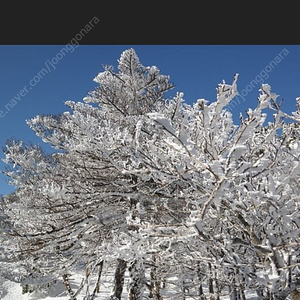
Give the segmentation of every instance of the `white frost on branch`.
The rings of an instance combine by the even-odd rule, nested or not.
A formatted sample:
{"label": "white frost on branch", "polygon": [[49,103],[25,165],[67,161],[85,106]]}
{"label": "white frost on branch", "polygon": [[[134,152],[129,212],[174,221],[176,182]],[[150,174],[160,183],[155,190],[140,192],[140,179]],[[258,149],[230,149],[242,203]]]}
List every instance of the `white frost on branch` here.
{"label": "white frost on branch", "polygon": [[[245,118],[240,117],[240,124],[234,124],[233,114],[225,108],[237,94],[237,82],[238,74],[234,75],[232,84],[222,83],[217,86],[217,99],[213,103],[200,98],[192,106],[184,102],[183,93],[177,93],[174,98],[164,99],[164,93],[173,88],[168,76],[162,75],[156,66],[143,67],[133,49],[129,49],[121,54],[117,71],[108,66],[94,78],[98,85],[82,102],[65,101],[69,111],[59,115],[41,115],[26,121],[36,134],[55,149],[54,154],[46,154],[39,147],[16,141],[9,141],[4,150],[7,174],[17,189],[14,193],[3,198],[1,204],[0,221],[5,223],[8,235],[0,235],[0,241],[10,250],[5,255],[19,259],[20,263],[12,262],[14,268],[23,266],[25,275],[34,274],[40,279],[43,273],[55,278],[84,268],[83,283],[88,288],[92,281],[86,274],[97,269],[100,261],[113,265],[118,261],[124,261],[136,271],[138,294],[144,288],[145,278],[150,278],[149,288],[159,278],[176,277],[179,291],[184,295],[188,278],[194,283],[188,287],[197,298],[201,289],[213,281],[217,288],[212,292],[220,298],[221,292],[236,291],[234,297],[243,297],[243,291],[260,291],[260,297],[284,298],[294,292],[299,280],[300,206],[299,105],[297,97],[297,112],[289,116],[282,111],[276,95],[268,84],[261,85],[257,106],[247,110]],[[265,124],[269,110],[273,113],[273,120]],[[11,273],[6,267],[2,272]],[[132,280],[129,286],[132,292],[133,285]]]}

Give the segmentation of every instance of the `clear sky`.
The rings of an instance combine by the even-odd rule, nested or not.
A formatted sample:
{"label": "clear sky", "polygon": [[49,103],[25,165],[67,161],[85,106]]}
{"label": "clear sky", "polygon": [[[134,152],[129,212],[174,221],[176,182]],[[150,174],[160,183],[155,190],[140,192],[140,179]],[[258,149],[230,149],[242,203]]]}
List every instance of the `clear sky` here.
{"label": "clear sky", "polygon": [[[119,57],[123,51],[129,48],[134,48],[143,66],[157,66],[163,75],[169,75],[175,87],[167,96],[172,96],[179,92],[183,92],[185,101],[190,104],[203,97],[211,102],[216,100],[216,86],[224,79],[227,83],[231,83],[235,73],[239,73],[238,90],[241,96],[231,108],[237,125],[240,112],[244,113],[247,108],[255,108],[261,83],[267,83],[271,85],[273,91],[284,99],[283,110],[289,112],[296,110],[295,105],[295,98],[300,96],[300,45],[73,45],[0,45],[0,144],[3,149],[7,140],[13,137],[28,142],[38,143],[47,150],[47,146],[41,141],[27,125],[25,121],[39,114],[54,114],[61,113],[67,110],[64,104],[66,100],[80,101],[97,85],[92,80],[98,73],[103,71],[103,65],[112,65],[117,67]],[[7,179],[4,175],[0,175],[0,193],[4,195],[14,190],[6,183]],[[4,170],[5,165],[2,161],[4,155],[0,150],[0,170]]]}

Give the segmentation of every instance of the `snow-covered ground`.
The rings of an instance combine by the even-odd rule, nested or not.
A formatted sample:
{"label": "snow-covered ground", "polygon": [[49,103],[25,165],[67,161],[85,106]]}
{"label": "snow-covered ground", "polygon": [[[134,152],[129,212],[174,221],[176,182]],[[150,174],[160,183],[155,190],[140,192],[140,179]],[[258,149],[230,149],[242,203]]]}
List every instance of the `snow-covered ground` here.
{"label": "snow-covered ground", "polygon": [[[0,300],[69,300],[70,298],[66,291],[62,281],[58,281],[46,290],[42,290],[23,294],[21,284],[13,282],[0,277]],[[104,265],[102,272],[100,283],[100,293],[96,296],[95,300],[109,300],[111,295],[114,284],[114,269]],[[182,295],[180,295],[180,291],[176,288],[178,279],[170,275],[167,280],[166,288],[161,290],[161,294],[164,300],[183,300]],[[70,284],[74,292],[76,292],[82,282],[83,277],[79,274],[74,274],[69,279]],[[128,300],[129,280],[129,274],[126,270],[122,298],[122,300]],[[257,299],[256,292],[246,293],[246,300],[252,300]],[[83,300],[86,293],[86,288],[83,288],[76,298],[78,300]],[[94,289],[95,278],[90,280],[90,293]],[[227,295],[223,295],[219,300],[228,300],[231,298]],[[144,298],[146,300],[149,291],[145,289]],[[185,297],[185,300],[194,300],[196,297]],[[209,291],[204,286],[204,292]]]}
{"label": "snow-covered ground", "polygon": [[[39,292],[30,293],[22,294],[22,289],[20,284],[9,281],[3,281],[1,290],[3,290],[2,295],[0,291],[0,299],[3,300],[68,300],[70,299],[66,292],[62,283],[58,283],[57,285],[51,287],[47,293]],[[95,299],[99,300],[109,300],[111,294],[112,280],[112,276],[107,276],[102,279],[100,290],[100,292]],[[177,295],[175,291],[165,291],[165,293],[162,293],[164,299],[171,300],[179,300],[182,298]],[[122,300],[127,300],[127,296],[128,276],[125,281],[124,288],[124,292],[122,296]],[[256,293],[248,293],[246,297],[247,300],[252,300],[257,299]],[[78,286],[80,282],[80,278],[79,277],[74,277],[72,283],[74,287]],[[76,299],[81,300],[84,298],[84,290]],[[229,300],[229,296],[224,296],[219,298],[222,300]],[[195,298],[186,297],[186,300],[190,300]]]}
{"label": "snow-covered ground", "polygon": [[[0,293],[0,299],[3,300],[69,300],[70,298],[68,295],[62,282],[58,282],[58,283],[50,287],[48,291],[41,291],[30,293],[22,294],[22,288],[19,283],[15,283],[10,281],[4,281],[2,289],[3,290],[2,295]],[[112,284],[110,279],[104,277],[102,281],[100,289],[100,294],[95,298],[98,300],[107,300],[111,294],[111,288]],[[73,276],[70,282],[75,292],[77,287],[79,287],[81,280],[81,276]],[[78,300],[83,299],[86,290],[84,289],[77,298]]]}

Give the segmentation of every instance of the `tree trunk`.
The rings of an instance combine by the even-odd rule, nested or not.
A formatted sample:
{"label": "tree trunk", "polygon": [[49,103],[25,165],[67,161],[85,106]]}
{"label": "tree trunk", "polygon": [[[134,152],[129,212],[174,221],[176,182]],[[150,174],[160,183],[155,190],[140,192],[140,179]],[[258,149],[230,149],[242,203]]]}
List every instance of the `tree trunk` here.
{"label": "tree trunk", "polygon": [[101,261],[98,265],[99,267],[97,280],[96,285],[93,292],[91,296],[91,300],[95,299],[96,295],[100,293],[100,281],[102,273],[103,267],[103,263],[105,262]]}
{"label": "tree trunk", "polygon": [[145,282],[145,272],[144,267],[142,263],[142,261],[138,261],[136,260],[132,262],[129,268],[130,276],[130,288],[128,298],[130,300],[141,300],[143,295]]}
{"label": "tree trunk", "polygon": [[198,262],[197,267],[197,274],[199,282],[198,295],[201,297],[198,299],[205,299],[205,297],[202,283],[203,277],[201,266],[200,262]]}
{"label": "tree trunk", "polygon": [[161,284],[161,280],[158,278],[157,273],[156,259],[156,255],[155,252],[152,256],[153,266],[151,267],[150,278],[151,276],[150,289],[150,293],[149,297],[151,298],[155,298],[157,300],[161,300],[163,299],[161,295],[160,294]]}
{"label": "tree trunk", "polygon": [[215,300],[214,293],[213,279],[213,275],[212,270],[211,263],[208,263],[209,271],[208,287],[210,296],[210,300]]}
{"label": "tree trunk", "polygon": [[70,297],[70,300],[76,300],[76,298],[73,291],[71,287],[68,279],[68,275],[65,274],[62,276],[64,285]]}
{"label": "tree trunk", "polygon": [[214,279],[216,290],[216,295],[217,293],[216,298],[216,300],[220,300],[220,296],[219,296],[221,292],[221,290],[218,279],[217,275],[217,271],[215,266],[214,268],[215,270]]}
{"label": "tree trunk", "polygon": [[127,263],[126,261],[122,259],[118,259],[116,268],[114,282],[115,280],[114,292],[113,297],[114,295],[115,299],[121,300],[121,297],[123,289],[125,274]]}

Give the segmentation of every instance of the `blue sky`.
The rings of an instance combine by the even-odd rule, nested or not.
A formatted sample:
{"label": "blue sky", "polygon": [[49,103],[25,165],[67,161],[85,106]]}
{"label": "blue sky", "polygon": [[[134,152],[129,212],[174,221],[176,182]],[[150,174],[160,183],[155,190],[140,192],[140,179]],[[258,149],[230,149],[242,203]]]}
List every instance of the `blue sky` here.
{"label": "blue sky", "polygon": [[[211,102],[216,100],[216,85],[224,80],[231,84],[234,73],[239,73],[238,86],[238,91],[243,94],[231,109],[237,124],[240,111],[244,114],[246,108],[254,108],[257,103],[258,90],[262,82],[270,84],[274,92],[284,99],[283,110],[289,112],[295,110],[295,98],[300,96],[300,45],[78,45],[0,45],[0,122],[1,126],[0,137],[1,149],[5,146],[6,141],[12,137],[43,146],[47,150],[47,146],[41,141],[27,125],[25,121],[39,114],[54,114],[61,113],[67,110],[64,104],[66,100],[80,101],[97,85],[92,80],[98,73],[103,71],[103,65],[112,65],[117,67],[117,61],[123,51],[129,48],[134,48],[141,62],[145,66],[155,65],[160,69],[162,74],[170,76],[171,81],[175,84],[175,88],[170,92],[170,97],[179,92],[183,92],[185,101],[190,104],[203,97]],[[4,195],[10,192],[14,189],[6,183],[7,179],[4,175],[0,175],[0,193]],[[4,156],[1,150],[0,155],[0,170],[4,170],[5,165],[2,161]]]}

